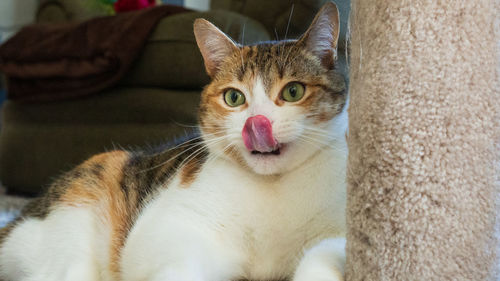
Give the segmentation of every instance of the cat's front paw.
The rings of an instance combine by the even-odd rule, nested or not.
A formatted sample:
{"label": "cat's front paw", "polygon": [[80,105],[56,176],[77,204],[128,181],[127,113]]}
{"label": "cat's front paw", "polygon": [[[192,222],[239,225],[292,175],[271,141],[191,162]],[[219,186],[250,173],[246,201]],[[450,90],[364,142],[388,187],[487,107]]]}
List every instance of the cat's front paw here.
{"label": "cat's front paw", "polygon": [[155,275],[155,277],[150,281],[206,281],[207,279],[203,277],[203,274],[199,270],[199,268],[195,267],[191,268],[183,266],[177,266],[175,267],[168,267],[163,269]]}
{"label": "cat's front paw", "polygon": [[345,239],[326,239],[306,252],[297,269],[294,276],[293,281],[344,281],[343,275],[345,260],[345,255],[344,251]]}
{"label": "cat's front paw", "polygon": [[297,272],[294,277],[293,281],[343,281],[344,279],[342,275],[337,269],[333,268],[330,269],[332,270],[327,271],[323,269],[319,271],[314,270],[310,271],[297,271]]}

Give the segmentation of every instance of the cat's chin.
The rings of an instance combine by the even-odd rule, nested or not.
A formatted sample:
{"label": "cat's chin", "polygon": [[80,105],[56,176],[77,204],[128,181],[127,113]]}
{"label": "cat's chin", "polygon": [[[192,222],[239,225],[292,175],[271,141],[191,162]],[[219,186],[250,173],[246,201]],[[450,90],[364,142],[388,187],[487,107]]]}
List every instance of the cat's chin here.
{"label": "cat's chin", "polygon": [[250,151],[246,150],[242,152],[244,159],[246,163],[255,173],[263,175],[267,175],[278,174],[283,172],[282,165],[284,158],[287,158],[288,150],[288,145],[280,145],[280,147],[273,151],[269,152]]}
{"label": "cat's chin", "polygon": [[280,144],[280,146],[277,150],[270,152],[263,153],[252,151],[245,151],[244,158],[247,164],[255,173],[263,175],[272,175],[283,174],[288,172],[294,168],[294,166],[299,165],[297,157],[299,155],[294,155],[293,151],[294,149],[293,145],[287,144]]}

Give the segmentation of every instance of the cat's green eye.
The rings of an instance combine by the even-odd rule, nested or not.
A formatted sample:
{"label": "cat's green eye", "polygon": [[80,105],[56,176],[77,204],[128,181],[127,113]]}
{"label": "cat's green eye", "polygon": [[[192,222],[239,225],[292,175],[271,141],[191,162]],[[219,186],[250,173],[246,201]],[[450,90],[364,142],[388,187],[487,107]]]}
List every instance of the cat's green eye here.
{"label": "cat's green eye", "polygon": [[305,88],[301,83],[295,82],[291,82],[286,85],[282,91],[281,95],[283,100],[284,100],[288,102],[294,102],[298,101],[304,96]]}
{"label": "cat's green eye", "polygon": [[239,91],[235,89],[228,89],[224,94],[224,99],[226,103],[227,104],[232,107],[236,107],[244,104],[245,102],[245,98],[244,94]]}

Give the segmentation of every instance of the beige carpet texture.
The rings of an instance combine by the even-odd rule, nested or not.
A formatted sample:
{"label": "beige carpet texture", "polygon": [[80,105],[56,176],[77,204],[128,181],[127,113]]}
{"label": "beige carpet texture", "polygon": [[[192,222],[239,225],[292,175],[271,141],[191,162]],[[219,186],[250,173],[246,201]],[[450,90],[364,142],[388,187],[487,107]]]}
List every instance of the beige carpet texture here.
{"label": "beige carpet texture", "polygon": [[351,20],[351,46],[349,127],[348,192],[347,219],[348,225],[346,281],[476,280],[495,280],[496,242],[494,234],[498,188],[499,127],[500,95],[498,89],[498,40],[495,36],[494,23],[498,13],[497,0],[456,1],[434,0],[375,0],[369,1],[353,0]]}

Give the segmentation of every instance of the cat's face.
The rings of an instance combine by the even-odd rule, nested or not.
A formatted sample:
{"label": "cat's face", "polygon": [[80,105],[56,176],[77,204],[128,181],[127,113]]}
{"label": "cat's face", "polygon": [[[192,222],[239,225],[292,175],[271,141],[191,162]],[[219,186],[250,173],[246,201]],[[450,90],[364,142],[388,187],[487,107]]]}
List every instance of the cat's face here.
{"label": "cat's face", "polygon": [[281,174],[292,170],[322,149],[335,145],[335,140],[344,137],[344,121],[338,118],[344,107],[346,98],[344,77],[334,70],[334,58],[338,35],[338,13],[334,4],[330,3],[323,7],[304,36],[296,41],[264,43],[253,46],[238,46],[208,21],[198,20],[195,24],[195,34],[202,53],[207,71],[213,81],[203,90],[200,107],[200,126],[203,137],[212,154],[219,157],[226,157],[260,174]]}

